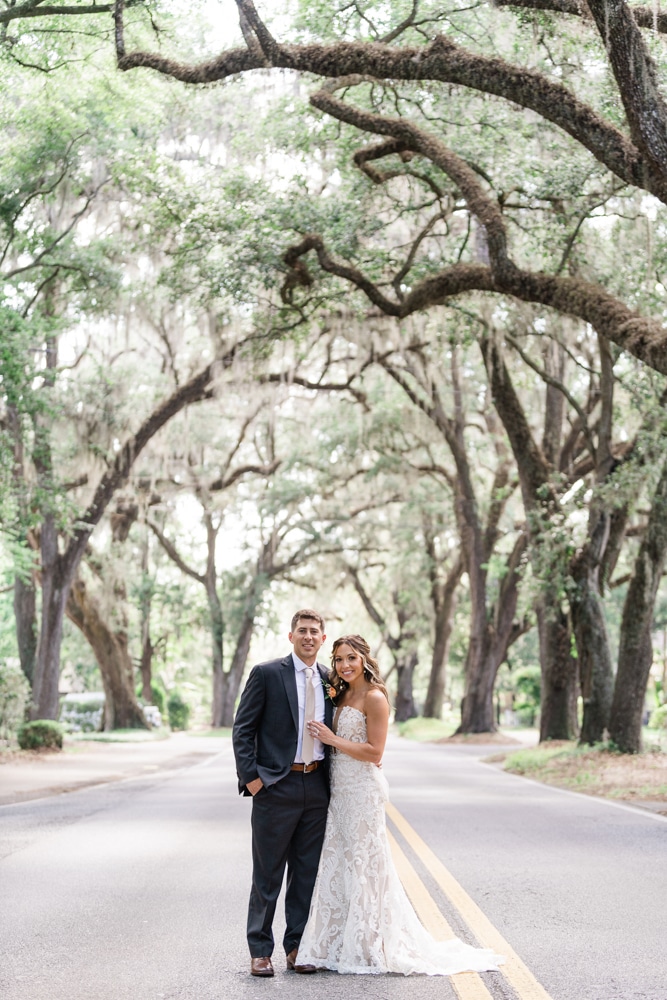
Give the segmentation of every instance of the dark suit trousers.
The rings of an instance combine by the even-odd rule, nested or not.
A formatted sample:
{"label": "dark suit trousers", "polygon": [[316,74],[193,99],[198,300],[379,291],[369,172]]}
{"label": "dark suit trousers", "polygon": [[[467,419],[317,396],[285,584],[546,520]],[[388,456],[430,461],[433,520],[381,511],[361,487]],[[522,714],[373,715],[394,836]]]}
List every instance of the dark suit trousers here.
{"label": "dark suit trousers", "polygon": [[286,866],[287,876],[285,903],[286,929],[283,942],[286,954],[298,947],[307,919],[325,831],[329,792],[323,768],[309,773],[291,772],[273,786],[263,788],[252,799],[252,836],[253,880],[248,913],[247,936],[251,957],[271,956],[274,945],[272,925]]}

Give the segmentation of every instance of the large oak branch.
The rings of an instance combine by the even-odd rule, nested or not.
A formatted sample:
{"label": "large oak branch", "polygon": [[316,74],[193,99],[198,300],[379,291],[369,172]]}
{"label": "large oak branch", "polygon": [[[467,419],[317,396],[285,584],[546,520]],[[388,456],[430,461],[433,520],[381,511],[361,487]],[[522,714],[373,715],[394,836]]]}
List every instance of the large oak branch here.
{"label": "large oak branch", "polygon": [[[53,16],[68,16],[97,15],[111,12],[114,8],[114,3],[95,3],[74,5],[70,4],[45,4],[40,0],[26,0],[26,2],[12,6],[7,9],[0,11],[0,24],[5,24],[15,20],[20,20]],[[144,0],[127,0],[125,7],[134,7],[144,3]]]}
{"label": "large oak branch", "polygon": [[627,4],[622,0],[586,0],[606,49],[628,120],[634,143],[664,176],[667,169],[667,108],[659,89],[656,68],[649,54],[638,26]]}
{"label": "large oak branch", "polygon": [[[494,0],[496,7],[509,7],[547,11],[586,18],[592,17],[586,0]],[[667,14],[654,5],[647,6],[635,6],[628,8],[637,25],[644,28],[652,29],[660,33],[667,33]]]}
{"label": "large oak branch", "polygon": [[71,566],[76,566],[92,532],[101,519],[116,490],[126,482],[137,457],[152,438],[174,416],[188,405],[211,397],[213,393],[212,385],[218,371],[231,365],[235,354],[235,348],[231,348],[222,358],[211,363],[180,387],[145,419],[137,431],[123,445],[111,466],[99,482],[90,505],[80,520],[63,557]]}
{"label": "large oak branch", "polygon": [[495,272],[514,267],[508,260],[505,224],[497,202],[487,196],[475,173],[469,165],[436,137],[403,118],[390,118],[367,111],[334,97],[334,91],[363,82],[363,78],[355,76],[337,80],[325,85],[310,97],[311,104],[338,120],[346,122],[365,132],[388,136],[407,150],[417,152],[428,159],[443,171],[460,190],[470,211],[484,227],[489,254]]}
{"label": "large oak branch", "polygon": [[600,286],[575,278],[528,272],[514,267],[494,275],[490,267],[474,264],[453,265],[416,284],[402,302],[391,299],[355,267],[336,261],[328,252],[319,234],[307,234],[300,244],[288,250],[284,258],[291,270],[286,279],[284,294],[288,302],[296,285],[308,286],[314,282],[302,258],[314,249],[322,269],[347,281],[359,289],[385,314],[401,319],[423,309],[443,304],[451,297],[473,291],[484,291],[508,295],[521,301],[540,304],[588,322],[596,331],[661,373],[667,374],[667,329],[659,321],[637,314]]}
{"label": "large oak branch", "polygon": [[458,85],[501,98],[536,113],[565,131],[622,180],[645,189],[667,202],[667,181],[660,171],[655,170],[633,143],[620,131],[562,85],[527,67],[513,65],[501,59],[469,52],[446,37],[440,36],[422,47],[392,46],[378,42],[342,42],[330,44],[284,45],[276,42],[259,19],[252,0],[236,0],[244,20],[259,40],[259,47],[229,49],[214,60],[192,65],[180,63],[153,52],[126,52],[122,24],[123,2],[116,0],[116,45],[118,66],[122,70],[146,67],[191,84],[213,82],[241,72],[264,67],[286,68],[330,79],[358,74],[379,80],[432,81]]}

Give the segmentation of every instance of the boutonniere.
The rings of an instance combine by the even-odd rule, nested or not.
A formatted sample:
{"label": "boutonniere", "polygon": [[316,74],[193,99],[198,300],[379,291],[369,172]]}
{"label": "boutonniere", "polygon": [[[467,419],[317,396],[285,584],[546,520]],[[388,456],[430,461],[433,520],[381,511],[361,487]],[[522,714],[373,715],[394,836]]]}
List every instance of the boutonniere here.
{"label": "boutonniere", "polygon": [[333,702],[334,698],[337,696],[337,692],[333,686],[329,684],[328,679],[324,677],[320,674],[321,681],[325,700],[329,700]]}

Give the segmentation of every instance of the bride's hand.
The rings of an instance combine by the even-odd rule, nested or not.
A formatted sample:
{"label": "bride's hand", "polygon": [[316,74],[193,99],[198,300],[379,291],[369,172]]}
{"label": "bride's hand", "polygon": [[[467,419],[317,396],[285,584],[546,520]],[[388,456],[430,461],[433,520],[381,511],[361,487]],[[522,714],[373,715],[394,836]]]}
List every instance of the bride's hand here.
{"label": "bride's hand", "polygon": [[313,721],[308,723],[308,727],[310,734],[324,744],[332,745],[335,739],[335,735],[332,730],[327,727],[324,723]]}

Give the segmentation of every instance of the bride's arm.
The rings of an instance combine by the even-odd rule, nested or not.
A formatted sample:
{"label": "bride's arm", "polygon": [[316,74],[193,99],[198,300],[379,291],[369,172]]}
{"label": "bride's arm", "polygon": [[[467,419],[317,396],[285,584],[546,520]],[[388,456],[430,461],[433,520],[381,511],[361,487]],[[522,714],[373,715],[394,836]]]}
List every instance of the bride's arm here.
{"label": "bride's arm", "polygon": [[324,743],[361,761],[379,764],[382,758],[387,737],[389,717],[389,706],[386,698],[380,690],[370,690],[366,696],[364,705],[366,717],[367,735],[367,741],[363,743],[348,740],[338,736],[330,729],[322,723],[314,722],[310,724],[311,734]]}

